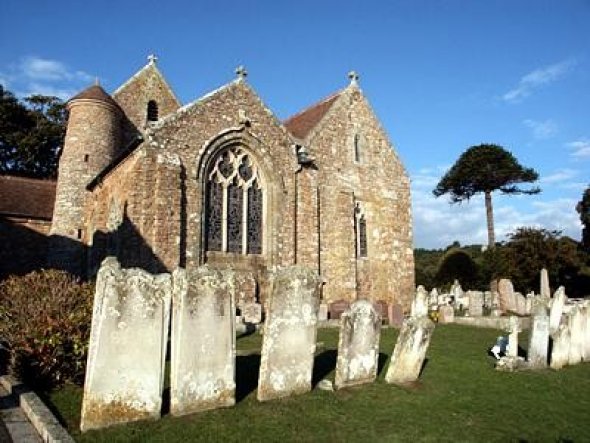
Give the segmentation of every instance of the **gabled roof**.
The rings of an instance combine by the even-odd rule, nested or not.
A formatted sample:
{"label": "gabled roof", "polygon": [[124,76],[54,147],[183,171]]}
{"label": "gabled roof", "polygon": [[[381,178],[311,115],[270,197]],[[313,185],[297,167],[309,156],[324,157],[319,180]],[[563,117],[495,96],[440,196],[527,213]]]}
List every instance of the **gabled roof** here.
{"label": "gabled roof", "polygon": [[36,219],[52,220],[56,190],[56,181],[52,180],[44,180],[12,176],[0,176],[0,215],[22,217]]}
{"label": "gabled roof", "polygon": [[298,113],[284,121],[284,125],[291,134],[295,137],[302,140],[306,138],[311,131],[323,118],[340,96],[342,91],[339,91],[315,104]]}

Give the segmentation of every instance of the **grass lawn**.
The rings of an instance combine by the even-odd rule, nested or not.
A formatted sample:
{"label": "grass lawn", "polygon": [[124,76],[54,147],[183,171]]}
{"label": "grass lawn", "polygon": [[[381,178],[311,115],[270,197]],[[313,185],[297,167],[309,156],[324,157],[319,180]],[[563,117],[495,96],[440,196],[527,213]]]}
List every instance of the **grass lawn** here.
{"label": "grass lawn", "polygon": [[[494,360],[485,353],[500,331],[453,325],[437,325],[427,356],[427,361],[419,382],[405,388],[384,384],[386,359],[391,355],[397,334],[397,330],[383,329],[381,341],[380,375],[375,383],[334,392],[314,391],[301,396],[260,403],[255,398],[259,356],[253,355],[237,358],[237,405],[231,408],[215,410],[178,418],[167,415],[157,422],[141,422],[80,434],[79,427],[82,391],[79,387],[67,386],[45,397],[77,441],[150,441],[173,442],[202,441],[365,441],[478,441],[590,441],[590,362],[558,371],[546,370],[535,372],[501,373],[494,370]],[[315,361],[314,384],[322,378],[334,378],[338,329],[319,330],[318,340],[326,345]],[[237,340],[238,350],[260,348],[260,336],[255,334]],[[527,332],[521,334],[521,343],[527,344]]]}

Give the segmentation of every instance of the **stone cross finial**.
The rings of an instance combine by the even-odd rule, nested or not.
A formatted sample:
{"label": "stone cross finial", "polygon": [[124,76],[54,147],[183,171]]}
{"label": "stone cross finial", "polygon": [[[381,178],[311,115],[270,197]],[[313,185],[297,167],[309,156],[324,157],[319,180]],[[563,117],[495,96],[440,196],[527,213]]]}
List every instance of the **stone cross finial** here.
{"label": "stone cross finial", "polygon": [[248,74],[246,68],[242,65],[241,65],[236,68],[235,72],[239,79],[245,79],[245,76],[246,78]]}
{"label": "stone cross finial", "polygon": [[101,85],[100,84],[99,77],[97,76],[96,75],[94,84],[97,86]]}
{"label": "stone cross finial", "polygon": [[359,76],[357,72],[355,71],[351,71],[348,73],[348,77],[350,80],[351,84],[357,84],[359,79]]}
{"label": "stone cross finial", "polygon": [[158,59],[156,55],[152,54],[150,54],[147,58],[149,63],[151,64],[155,64]]}

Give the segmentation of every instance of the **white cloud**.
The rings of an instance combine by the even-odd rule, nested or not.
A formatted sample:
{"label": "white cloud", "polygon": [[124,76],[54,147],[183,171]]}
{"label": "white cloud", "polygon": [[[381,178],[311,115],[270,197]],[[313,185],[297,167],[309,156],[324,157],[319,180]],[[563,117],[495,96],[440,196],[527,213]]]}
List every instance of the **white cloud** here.
{"label": "white cloud", "polygon": [[570,169],[560,169],[549,175],[541,177],[540,182],[542,184],[548,184],[557,183],[569,180],[578,175],[578,171]]}
{"label": "white cloud", "polygon": [[558,63],[539,68],[523,76],[519,81],[517,86],[506,93],[502,97],[504,101],[511,103],[516,103],[520,102],[533,93],[538,88],[549,84],[559,79],[572,70],[576,66],[577,62],[573,59],[567,59]]}
{"label": "white cloud", "polygon": [[557,133],[558,129],[557,125],[554,121],[550,119],[542,121],[536,121],[531,119],[527,119],[523,121],[524,125],[531,129],[533,133],[533,137],[536,139],[545,139],[549,138]]}
{"label": "white cloud", "polygon": [[590,158],[590,139],[583,138],[566,144],[568,148],[572,149],[571,156],[575,158]]}
{"label": "white cloud", "polygon": [[69,98],[77,92],[87,86],[91,82],[93,77],[89,74],[81,70],[72,69],[64,63],[57,60],[48,59],[36,56],[22,57],[18,62],[6,65],[4,70],[0,72],[0,82],[6,87],[10,87],[17,96],[21,97],[33,94],[52,95],[65,100]]}

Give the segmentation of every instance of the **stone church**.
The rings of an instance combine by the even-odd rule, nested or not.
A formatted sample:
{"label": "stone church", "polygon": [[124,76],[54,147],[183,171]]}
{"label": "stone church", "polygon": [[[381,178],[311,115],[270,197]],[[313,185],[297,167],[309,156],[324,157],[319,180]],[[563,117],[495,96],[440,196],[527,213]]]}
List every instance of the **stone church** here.
{"label": "stone church", "polygon": [[247,81],[245,69],[239,67],[236,79],[183,107],[157,67],[155,56],[148,63],[109,96],[98,84],[90,87],[68,101],[69,117],[64,147],[61,155],[49,241],[49,264],[92,277],[106,255],[116,255],[123,267],[140,267],[153,272],[167,272],[178,266],[192,267],[204,264],[235,269],[239,272],[240,298],[265,301],[273,272],[281,266],[300,264],[313,268],[323,279],[322,298],[326,303],[364,298],[407,306],[415,290],[409,177],[358,84],[358,77],[351,72],[348,86],[284,121],[280,121],[263,102]]}

